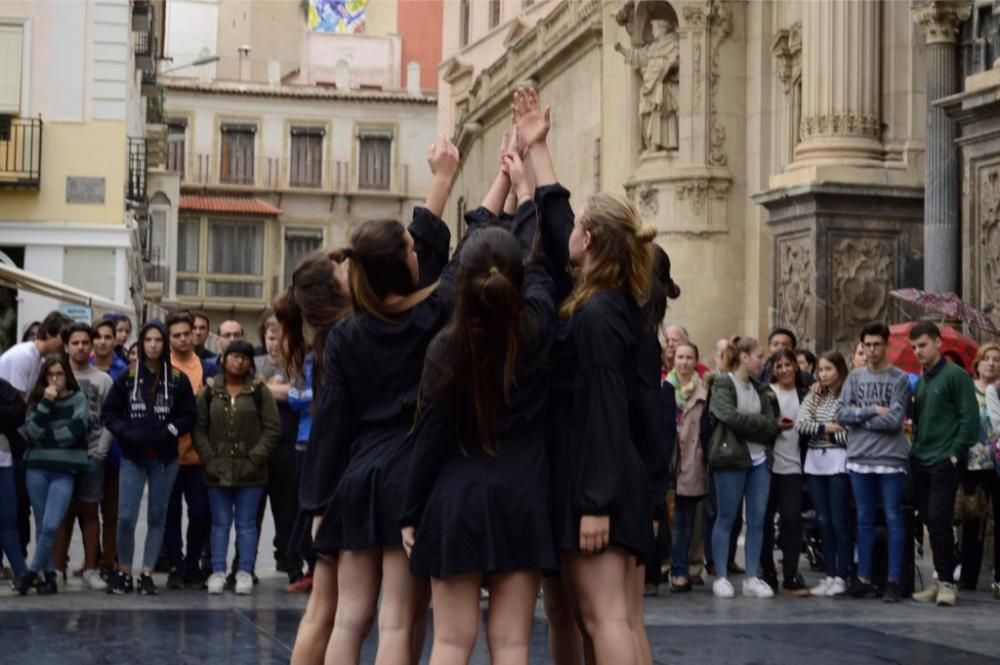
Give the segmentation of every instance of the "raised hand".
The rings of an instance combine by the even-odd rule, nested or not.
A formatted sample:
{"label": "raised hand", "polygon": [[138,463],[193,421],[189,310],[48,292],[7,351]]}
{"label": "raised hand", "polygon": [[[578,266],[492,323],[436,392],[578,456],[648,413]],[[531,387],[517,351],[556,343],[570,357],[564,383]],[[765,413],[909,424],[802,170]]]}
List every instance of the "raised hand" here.
{"label": "raised hand", "polygon": [[529,88],[524,90],[520,89],[515,91],[512,109],[515,125],[520,139],[528,149],[533,145],[545,143],[550,126],[550,107],[546,107],[542,112],[536,90]]}
{"label": "raised hand", "polygon": [[511,184],[511,189],[516,195],[519,203],[527,199],[530,199],[532,195],[532,188],[527,176],[524,164],[516,151],[509,151],[503,155],[502,160],[510,178]]}
{"label": "raised hand", "polygon": [[503,134],[499,155],[500,167],[500,172],[508,176],[509,174],[504,158],[504,156],[510,151],[512,142],[511,131],[505,131]]}
{"label": "raised hand", "polygon": [[436,143],[432,144],[429,149],[428,156],[428,163],[431,171],[434,176],[441,176],[449,179],[453,178],[458,169],[459,161],[459,153],[457,148],[444,135],[440,135]]}

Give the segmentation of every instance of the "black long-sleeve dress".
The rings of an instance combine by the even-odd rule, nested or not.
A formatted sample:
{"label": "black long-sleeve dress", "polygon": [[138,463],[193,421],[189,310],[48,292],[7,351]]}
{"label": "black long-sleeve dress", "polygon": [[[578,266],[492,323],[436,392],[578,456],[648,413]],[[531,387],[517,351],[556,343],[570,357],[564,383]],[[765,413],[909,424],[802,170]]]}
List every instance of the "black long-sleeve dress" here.
{"label": "black long-sleeve dress", "polygon": [[[549,478],[544,432],[544,408],[548,386],[548,359],[556,325],[551,269],[541,252],[527,265],[522,292],[525,308],[519,334],[514,380],[508,400],[497,405],[495,454],[483,452],[473,427],[457,433],[452,393],[439,394],[437,386],[450,361],[443,337],[439,336],[428,352],[421,389],[420,415],[412,439],[414,445],[401,525],[417,527],[410,562],[413,575],[440,578],[470,572],[497,573],[525,570],[557,570],[557,555],[551,529],[548,486]],[[521,242],[523,252],[528,253],[534,234],[534,203],[523,204],[514,218],[512,231]],[[501,396],[505,341],[497,344],[497,391]]]}
{"label": "black long-sleeve dress", "polygon": [[[571,319],[559,325],[551,357],[553,373],[548,403],[546,431],[552,472],[554,527],[557,546],[562,550],[579,551],[579,521],[582,515],[610,516],[610,543],[642,558],[652,548],[652,504],[662,505],[668,473],[667,447],[658,400],[649,399],[648,345],[639,346],[643,336],[642,314],[633,296],[622,290],[605,290],[594,295],[578,308]],[[539,187],[535,194],[545,223],[542,236],[545,250],[554,259],[558,298],[563,299],[573,287],[567,271],[559,267],[568,268],[568,239],[574,223],[567,190],[558,185]]]}

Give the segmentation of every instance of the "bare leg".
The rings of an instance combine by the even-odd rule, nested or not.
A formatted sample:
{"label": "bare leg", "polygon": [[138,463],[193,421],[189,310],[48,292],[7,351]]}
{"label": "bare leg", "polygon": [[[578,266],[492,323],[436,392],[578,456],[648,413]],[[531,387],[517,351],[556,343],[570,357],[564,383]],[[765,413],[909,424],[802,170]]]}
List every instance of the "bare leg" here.
{"label": "bare leg", "polygon": [[324,661],[326,665],[358,665],[363,642],[371,627],[375,614],[381,578],[381,551],[376,548],[354,551],[345,550],[339,553],[337,571],[338,601],[333,630],[328,644]]}
{"label": "bare leg", "polygon": [[315,565],[313,588],[310,594],[305,612],[300,623],[292,652],[291,665],[322,665],[329,640],[333,629],[338,597],[337,576],[337,560],[333,558],[319,557]]}
{"label": "bare leg", "polygon": [[528,665],[530,634],[541,576],[539,571],[520,571],[511,573],[493,575],[489,577],[490,596],[487,632],[492,665]]}
{"label": "bare leg", "polygon": [[626,573],[628,577],[627,585],[629,622],[635,643],[636,655],[639,665],[652,665],[652,653],[644,623],[644,610],[643,606],[644,596],[645,566],[636,566],[636,558],[629,556],[628,561],[628,567]]}
{"label": "bare leg", "polygon": [[580,665],[583,660],[583,640],[577,621],[575,608],[562,577],[547,577],[542,579],[543,604],[549,627],[548,636],[550,657],[554,665]]}
{"label": "bare leg", "polygon": [[431,593],[429,581],[427,581],[421,590],[416,602],[416,612],[413,624],[413,628],[411,642],[412,646],[411,655],[411,662],[415,664],[420,662],[423,652],[427,632],[429,608]]}
{"label": "bare leg", "polygon": [[401,547],[384,549],[382,556],[382,580],[381,601],[378,617],[379,639],[375,665],[398,665],[409,662],[416,665],[416,661],[412,661],[413,653],[413,630],[417,615],[421,610],[426,612],[426,591],[428,583],[425,579],[416,577],[410,573],[409,560]]}
{"label": "bare leg", "polygon": [[482,575],[478,573],[470,573],[441,579],[433,578],[431,584],[433,602],[434,638],[430,661],[430,665],[468,665],[478,632],[480,616],[479,603]]}
{"label": "bare leg", "polygon": [[583,555],[575,553],[564,553],[564,558],[578,601],[586,632],[593,641],[596,662],[602,665],[637,665],[635,647],[628,619],[627,569],[629,558],[625,552],[617,548],[611,548],[600,555]]}

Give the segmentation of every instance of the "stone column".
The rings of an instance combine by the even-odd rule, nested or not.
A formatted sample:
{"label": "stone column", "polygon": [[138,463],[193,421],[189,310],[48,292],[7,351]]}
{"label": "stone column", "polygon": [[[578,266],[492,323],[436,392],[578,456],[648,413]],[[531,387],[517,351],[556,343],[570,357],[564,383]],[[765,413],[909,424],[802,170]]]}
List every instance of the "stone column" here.
{"label": "stone column", "polygon": [[803,3],[802,42],[803,95],[802,100],[801,141],[795,150],[793,166],[827,163],[866,166],[882,159],[880,82],[881,66],[881,8],[879,0],[854,0],[849,2],[831,1],[814,1]]}
{"label": "stone column", "polygon": [[970,2],[950,0],[915,3],[912,10],[914,20],[922,27],[926,40],[927,96],[927,121],[924,222],[924,290],[936,292],[959,292],[961,232],[960,223],[959,174],[958,170],[955,122],[941,109],[934,106],[934,101],[958,92],[960,88],[956,39],[961,23],[970,17],[972,6]]}

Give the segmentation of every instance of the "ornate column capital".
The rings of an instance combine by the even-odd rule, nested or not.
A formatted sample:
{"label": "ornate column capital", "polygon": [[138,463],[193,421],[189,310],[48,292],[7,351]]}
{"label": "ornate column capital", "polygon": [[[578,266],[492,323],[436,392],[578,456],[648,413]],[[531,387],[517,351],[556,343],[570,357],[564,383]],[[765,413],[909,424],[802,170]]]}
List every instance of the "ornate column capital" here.
{"label": "ornate column capital", "polygon": [[962,23],[970,17],[973,7],[973,2],[966,0],[933,0],[912,3],[911,12],[914,20],[923,30],[927,44],[955,43]]}

